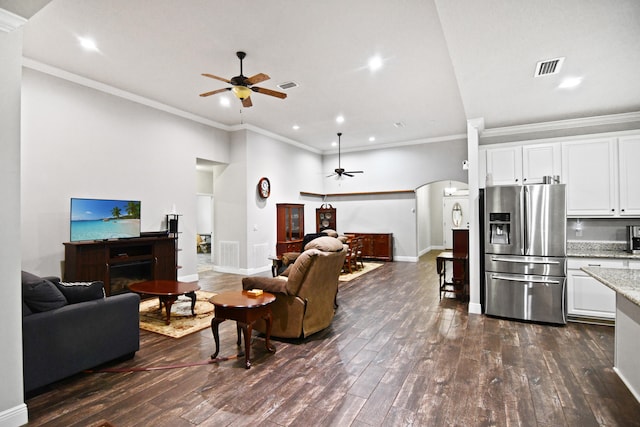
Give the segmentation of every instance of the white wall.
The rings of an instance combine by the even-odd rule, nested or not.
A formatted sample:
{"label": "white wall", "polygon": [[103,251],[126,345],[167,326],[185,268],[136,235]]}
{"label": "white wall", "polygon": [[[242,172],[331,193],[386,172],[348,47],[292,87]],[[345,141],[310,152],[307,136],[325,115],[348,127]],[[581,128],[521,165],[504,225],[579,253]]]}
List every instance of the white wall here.
{"label": "white wall", "polygon": [[225,162],[229,159],[229,135],[225,132],[30,69],[24,69],[22,92],[23,99],[22,138],[22,269],[45,275],[61,275],[64,256],[63,242],[69,241],[69,201],[71,197],[123,199],[141,200],[141,220],[143,232],[165,229],[165,215],[175,206],[180,216],[180,243],[179,264],[183,267],[177,274],[182,278],[195,280],[197,271],[195,240],[196,214],[196,157]]}
{"label": "white wall", "polygon": [[20,108],[21,96],[20,92],[22,39],[22,30],[15,30],[10,33],[0,32],[0,100],[0,199],[4,205],[0,212],[0,222],[3,228],[2,246],[0,244],[0,273],[3,299],[0,335],[2,346],[0,353],[0,370],[2,378],[0,385],[0,426],[10,426],[19,425],[27,421],[27,411],[23,401],[22,354],[22,330],[20,262],[21,254],[17,249],[20,245]]}
{"label": "white wall", "polygon": [[[266,257],[275,254],[276,236],[276,203],[305,203],[305,233],[315,232],[315,205],[307,203],[300,198],[300,189],[318,190],[322,182],[322,160],[320,155],[282,142],[260,133],[249,131],[247,135],[248,143],[247,174],[247,213],[248,251],[247,268],[262,270],[271,265]],[[271,196],[264,200],[257,195],[257,182],[262,177],[267,177],[271,184]]]}
{"label": "white wall", "polygon": [[430,218],[431,206],[429,193],[432,191],[432,185],[427,184],[416,189],[416,205],[417,227],[417,244],[418,256],[421,256],[431,250],[431,240],[432,230]]}
{"label": "white wall", "polygon": [[[246,244],[247,234],[246,230],[247,218],[246,196],[247,192],[246,163],[247,163],[246,130],[230,133],[230,153],[227,165],[214,166],[214,226],[213,247],[215,269],[219,271],[240,272],[240,268],[246,268],[246,253]],[[226,248],[231,243],[237,244],[237,251],[231,256]]]}
{"label": "white wall", "polygon": [[[443,180],[452,180],[467,182],[467,172],[462,169],[462,161],[467,158],[466,140],[455,140],[453,141],[427,143],[418,145],[409,145],[385,149],[342,153],[341,158],[342,167],[348,170],[364,170],[364,174],[359,174],[352,178],[334,179],[324,179],[324,192],[328,193],[399,190],[413,190],[427,183]],[[324,156],[324,170],[327,174],[337,167],[337,154]]]}
{"label": "white wall", "polygon": [[[372,151],[363,151],[342,153],[341,166],[348,170],[364,170],[364,174],[358,174],[351,178],[323,178],[324,187],[323,193],[372,192],[379,191],[414,190],[427,183],[443,180],[467,182],[467,173],[462,168],[462,161],[467,158],[466,140],[452,141],[403,146]],[[394,234],[394,259],[408,261],[415,261],[423,247],[418,247],[418,233],[416,211],[416,194],[396,194],[392,195],[333,197],[327,199],[337,210],[337,227],[339,232],[390,232]],[[323,163],[325,175],[337,166],[337,154],[325,156]],[[435,229],[431,223],[431,242],[434,238]],[[315,199],[318,206],[322,203],[319,199]],[[430,209],[436,208],[431,204]]]}

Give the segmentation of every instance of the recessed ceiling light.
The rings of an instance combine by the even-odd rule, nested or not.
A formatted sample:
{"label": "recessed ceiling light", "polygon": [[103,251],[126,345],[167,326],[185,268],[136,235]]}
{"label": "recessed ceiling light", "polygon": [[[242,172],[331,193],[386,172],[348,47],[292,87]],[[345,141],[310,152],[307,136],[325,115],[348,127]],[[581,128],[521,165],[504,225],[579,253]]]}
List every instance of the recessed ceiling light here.
{"label": "recessed ceiling light", "polygon": [[293,125],[292,128],[292,129],[297,130],[301,127],[300,126],[296,124],[297,125]]}
{"label": "recessed ceiling light", "polygon": [[582,77],[569,77],[562,80],[558,87],[561,89],[567,89],[574,88],[580,85],[582,81]]}
{"label": "recessed ceiling light", "polygon": [[96,45],[95,41],[89,38],[82,37],[78,37],[80,44],[85,50],[92,51],[98,51],[97,45]]}
{"label": "recessed ceiling light", "polygon": [[225,107],[229,107],[230,105],[230,101],[228,97],[220,97],[220,105]]}
{"label": "recessed ceiling light", "polygon": [[339,123],[343,123],[345,119],[344,118],[342,115],[340,115],[336,117],[336,122]]}
{"label": "recessed ceiling light", "polygon": [[369,142],[373,142],[375,141],[375,137],[373,136],[372,136],[368,138]]}
{"label": "recessed ceiling light", "polygon": [[375,56],[371,58],[370,57],[368,64],[370,71],[375,71],[381,68],[382,66],[382,58],[379,56]]}
{"label": "recessed ceiling light", "polygon": [[330,144],[335,147],[336,146],[339,144],[335,141],[334,141]]}

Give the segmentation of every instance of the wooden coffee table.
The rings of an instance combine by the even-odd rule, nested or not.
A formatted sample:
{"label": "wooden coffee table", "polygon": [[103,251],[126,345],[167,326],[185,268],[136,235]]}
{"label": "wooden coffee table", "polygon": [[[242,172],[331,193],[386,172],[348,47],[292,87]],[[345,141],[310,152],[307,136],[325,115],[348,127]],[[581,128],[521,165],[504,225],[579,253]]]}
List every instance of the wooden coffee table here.
{"label": "wooden coffee table", "polygon": [[226,320],[235,320],[237,328],[237,345],[241,346],[241,329],[244,334],[245,354],[245,366],[247,370],[251,367],[250,356],[251,336],[253,328],[253,324],[260,319],[265,319],[266,323],[266,334],[265,345],[268,352],[276,352],[276,348],[270,345],[270,338],[272,323],[272,313],[269,305],[275,301],[275,297],[272,293],[265,292],[261,295],[256,297],[248,295],[246,291],[229,291],[214,296],[209,300],[215,307],[214,311],[215,315],[211,322],[211,326],[215,343],[215,353],[211,356],[212,360],[216,358],[219,352],[219,324]]}
{"label": "wooden coffee table", "polygon": [[170,324],[171,307],[180,295],[185,295],[191,298],[191,307],[192,315],[196,315],[194,311],[196,299],[195,291],[199,290],[200,286],[196,283],[190,283],[171,280],[152,280],[129,284],[130,291],[140,294],[159,296],[160,306],[161,310],[164,304],[166,315],[165,324]]}

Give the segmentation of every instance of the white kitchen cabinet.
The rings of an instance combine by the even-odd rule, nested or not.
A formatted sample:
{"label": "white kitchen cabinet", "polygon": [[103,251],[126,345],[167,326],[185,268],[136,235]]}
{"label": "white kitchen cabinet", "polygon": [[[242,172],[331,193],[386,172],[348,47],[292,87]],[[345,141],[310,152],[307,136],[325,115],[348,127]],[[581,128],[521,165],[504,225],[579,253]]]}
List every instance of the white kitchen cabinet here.
{"label": "white kitchen cabinet", "polygon": [[491,148],[487,148],[486,155],[486,166],[487,180],[490,185],[499,185],[522,184],[522,146],[507,146],[509,147]]}
{"label": "white kitchen cabinet", "polygon": [[561,152],[560,143],[541,143],[539,144],[527,144],[503,147],[487,146],[486,151],[486,173],[493,185],[526,184],[542,183],[544,176],[561,175]]}
{"label": "white kitchen cabinet", "polygon": [[530,184],[543,183],[543,177],[556,175],[561,176],[561,145],[558,143],[547,143],[543,144],[524,145],[522,148],[522,175],[524,184]]}
{"label": "white kitchen cabinet", "polygon": [[579,268],[590,266],[599,266],[605,268],[623,268],[627,265],[625,260],[578,258],[568,258],[567,265],[567,311],[569,318],[575,320],[589,320],[597,322],[599,320],[615,320],[615,313],[616,309],[615,298],[615,291],[600,282],[581,270]]}
{"label": "white kitchen cabinet", "polygon": [[591,140],[562,142],[562,181],[567,184],[567,215],[576,217],[595,216],[603,217],[617,215],[616,182],[617,162],[615,137]]}
{"label": "white kitchen cabinet", "polygon": [[618,142],[619,158],[619,212],[621,216],[640,216],[640,188],[638,184],[640,183],[640,167],[637,166],[640,159],[640,135],[637,136],[621,137]]}

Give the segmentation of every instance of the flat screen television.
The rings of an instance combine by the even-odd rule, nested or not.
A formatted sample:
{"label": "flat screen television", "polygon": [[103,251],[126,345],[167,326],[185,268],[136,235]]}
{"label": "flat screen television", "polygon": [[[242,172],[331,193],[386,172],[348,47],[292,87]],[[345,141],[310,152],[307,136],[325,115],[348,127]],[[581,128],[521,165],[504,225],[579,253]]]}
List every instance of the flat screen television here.
{"label": "flat screen television", "polygon": [[70,241],[89,241],[140,237],[141,228],[140,217],[141,201],[71,198],[70,221]]}

